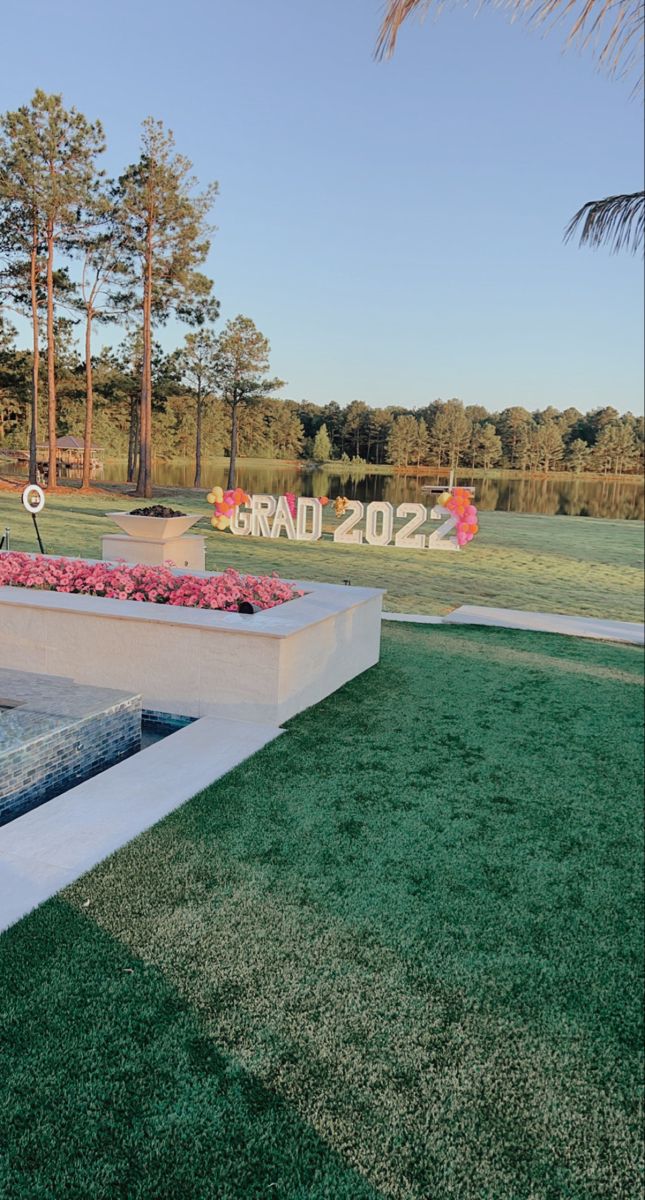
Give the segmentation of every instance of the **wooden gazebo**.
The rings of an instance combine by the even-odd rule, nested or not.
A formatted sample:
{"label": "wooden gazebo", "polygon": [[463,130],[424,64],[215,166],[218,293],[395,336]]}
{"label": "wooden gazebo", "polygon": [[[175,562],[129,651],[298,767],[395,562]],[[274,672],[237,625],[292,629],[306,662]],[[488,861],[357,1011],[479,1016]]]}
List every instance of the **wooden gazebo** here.
{"label": "wooden gazebo", "polygon": [[[70,435],[64,435],[56,439],[56,457],[58,466],[62,469],[62,473],[82,470],[83,465],[84,445],[83,439]],[[46,480],[48,472],[49,450],[49,443],[43,443],[37,445],[37,464],[39,475]],[[102,448],[92,445],[90,469],[94,471],[103,465],[98,456],[102,452]],[[29,455],[26,451],[24,456],[28,462]]]}
{"label": "wooden gazebo", "polygon": [[[84,443],[83,439],[68,435],[57,438],[56,443],[56,457],[58,463],[71,467],[81,467],[83,463]],[[102,465],[96,457],[103,448],[92,445],[91,449],[92,467]],[[49,445],[46,443],[38,448],[38,453],[43,452],[43,457],[48,458],[49,450]]]}

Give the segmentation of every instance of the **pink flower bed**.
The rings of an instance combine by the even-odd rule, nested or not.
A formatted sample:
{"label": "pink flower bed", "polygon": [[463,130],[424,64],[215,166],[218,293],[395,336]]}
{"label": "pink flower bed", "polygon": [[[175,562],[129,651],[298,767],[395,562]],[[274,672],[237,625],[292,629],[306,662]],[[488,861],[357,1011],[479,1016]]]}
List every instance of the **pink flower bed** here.
{"label": "pink flower bed", "polygon": [[221,574],[202,578],[191,575],[175,576],[169,568],[140,565],[112,565],[76,560],[11,552],[0,555],[0,586],[15,586],[62,593],[69,593],[205,609],[237,612],[239,603],[248,602],[263,610],[287,602],[304,594],[291,585],[273,577],[242,576],[230,568]]}

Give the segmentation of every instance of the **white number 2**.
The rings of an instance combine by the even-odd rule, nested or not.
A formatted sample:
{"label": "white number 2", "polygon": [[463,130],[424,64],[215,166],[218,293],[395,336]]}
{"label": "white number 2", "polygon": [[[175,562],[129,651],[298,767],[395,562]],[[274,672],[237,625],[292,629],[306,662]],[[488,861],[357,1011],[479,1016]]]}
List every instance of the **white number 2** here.
{"label": "white number 2", "polygon": [[448,519],[441,524],[438,529],[429,535],[428,542],[428,549],[434,549],[452,551],[456,551],[460,549],[456,537],[448,537],[449,532],[457,527],[457,519],[454,515],[449,514]]}
{"label": "white number 2", "polygon": [[360,501],[350,500],[347,505],[348,516],[344,519],[334,532],[334,542],[338,542],[348,544],[361,544],[363,541],[363,531],[352,528],[362,519],[364,512],[364,506]]}
{"label": "white number 2", "polygon": [[427,517],[427,511],[425,505],[410,502],[400,504],[397,508],[396,513],[397,517],[411,516],[410,520],[399,529],[395,536],[395,546],[403,548],[418,549],[423,549],[425,545],[425,535],[413,532],[424,523]]}

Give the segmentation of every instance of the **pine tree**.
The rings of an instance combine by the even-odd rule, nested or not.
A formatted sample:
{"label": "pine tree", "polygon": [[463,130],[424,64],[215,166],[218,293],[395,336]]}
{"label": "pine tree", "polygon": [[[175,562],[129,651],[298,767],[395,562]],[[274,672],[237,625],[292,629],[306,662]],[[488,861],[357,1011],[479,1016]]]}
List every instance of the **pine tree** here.
{"label": "pine tree", "polygon": [[430,439],[426,422],[422,418],[417,420],[417,432],[414,450],[414,457],[417,468],[428,460],[430,445]]}
{"label": "pine tree", "polygon": [[79,288],[79,308],[84,312],[85,326],[85,374],[86,386],[82,488],[90,487],[93,419],[93,378],[92,337],[94,322],[111,322],[131,311],[134,303],[133,280],[126,257],[122,254],[119,242],[117,214],[110,197],[110,185],[96,191],[87,204],[82,217],[83,226],[79,239],[79,249],[82,256],[82,267]]}
{"label": "pine tree", "polygon": [[622,474],[628,467],[633,467],[638,460],[638,447],[633,428],[620,420],[607,425],[603,428],[593,452],[593,458],[598,468],[605,473]]}
{"label": "pine tree", "polygon": [[236,457],[237,459],[240,409],[252,404],[283,386],[282,380],[268,378],[270,345],[268,340],[256,327],[251,319],[242,315],[228,321],[217,341],[217,348],[214,360],[214,374],[219,393],[231,411],[230,457],[227,488],[235,488]]}
{"label": "pine tree", "polygon": [[323,463],[328,462],[331,458],[331,442],[328,433],[326,424],[323,423],[315,435],[313,447],[313,460],[317,463]]}
{"label": "pine tree", "polygon": [[344,439],[353,449],[353,457],[361,458],[361,449],[366,437],[369,417],[369,408],[363,401],[352,401],[344,411],[343,428]]}
{"label": "pine tree", "polygon": [[95,159],[106,148],[100,122],[91,123],[73,107],[66,111],[60,94],[49,95],[37,88],[30,104],[3,117],[4,147],[8,152],[8,161],[3,168],[0,194],[16,206],[22,229],[31,229],[30,285],[34,331],[34,402],[37,409],[37,350],[38,304],[37,295],[41,246],[45,255],[47,350],[48,426],[49,459],[48,486],[55,489],[57,479],[57,450],[55,300],[56,277],[55,258],[57,244],[62,240],[68,249],[73,245],[78,231],[78,211],[88,200],[96,186],[98,175]]}
{"label": "pine tree", "polygon": [[567,462],[573,472],[580,473],[584,471],[589,462],[592,451],[588,444],[583,439],[577,438],[570,443],[567,452]]}
{"label": "pine tree", "polygon": [[186,335],[184,346],[179,355],[179,365],[183,376],[195,392],[195,470],[193,487],[197,488],[201,486],[203,416],[205,403],[213,393],[215,385],[215,369],[217,349],[217,343],[214,333],[209,329],[202,329]]}
{"label": "pine tree", "polygon": [[410,415],[403,415],[394,419],[391,432],[388,439],[386,452],[387,460],[395,466],[406,467],[414,460],[419,439],[419,431],[417,419]]}
{"label": "pine tree", "polygon": [[549,419],[537,427],[538,440],[541,452],[541,465],[546,473],[564,457],[564,444],[560,430],[556,422]]}
{"label": "pine tree", "polygon": [[24,106],[19,111],[5,113],[0,120],[0,249],[3,261],[0,295],[15,311],[28,313],[31,320],[32,336],[31,413],[29,439],[29,481],[37,482],[37,451],[40,381],[40,308],[42,301],[42,242],[40,200],[40,171],[36,153],[36,136],[32,124],[32,113]]}
{"label": "pine tree", "polygon": [[477,428],[474,434],[473,459],[473,465],[480,466],[486,470],[498,463],[502,456],[502,440],[496,432],[495,427],[491,422],[486,422]]}
{"label": "pine tree", "polygon": [[205,261],[210,245],[206,220],[218,190],[216,183],[197,195],[190,161],[175,151],[174,136],[150,116],[143,123],[142,152],[138,162],[130,166],[119,179],[116,195],[120,220],[122,246],[138,273],[142,323],[142,368],[139,428],[140,451],[136,495],[152,497],[152,323],[165,321],[172,312],[190,323],[201,323],[212,284],[197,268]]}
{"label": "pine tree", "polygon": [[465,412],[462,402],[455,398],[439,405],[430,430],[431,445],[439,467],[445,463],[453,469],[457,468],[470,442],[472,427],[472,422]]}
{"label": "pine tree", "polygon": [[501,414],[497,428],[501,437],[505,463],[513,469],[523,468],[526,462],[526,456],[528,436],[532,423],[531,414],[521,406],[514,406],[504,410]]}

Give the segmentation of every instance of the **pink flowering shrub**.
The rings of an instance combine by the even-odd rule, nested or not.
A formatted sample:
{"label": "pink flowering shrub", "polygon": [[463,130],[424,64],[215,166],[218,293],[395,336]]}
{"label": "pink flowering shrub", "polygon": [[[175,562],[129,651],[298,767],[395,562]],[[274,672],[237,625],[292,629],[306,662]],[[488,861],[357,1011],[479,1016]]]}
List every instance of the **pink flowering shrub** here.
{"label": "pink flowering shrub", "polygon": [[192,575],[174,575],[169,568],[142,565],[115,565],[10,552],[0,555],[0,586],[16,586],[48,591],[89,595],[124,600],[145,601],[160,604],[237,612],[239,603],[245,601],[265,610],[303,595],[291,585],[273,577],[243,576],[231,568],[221,574],[202,578]]}

